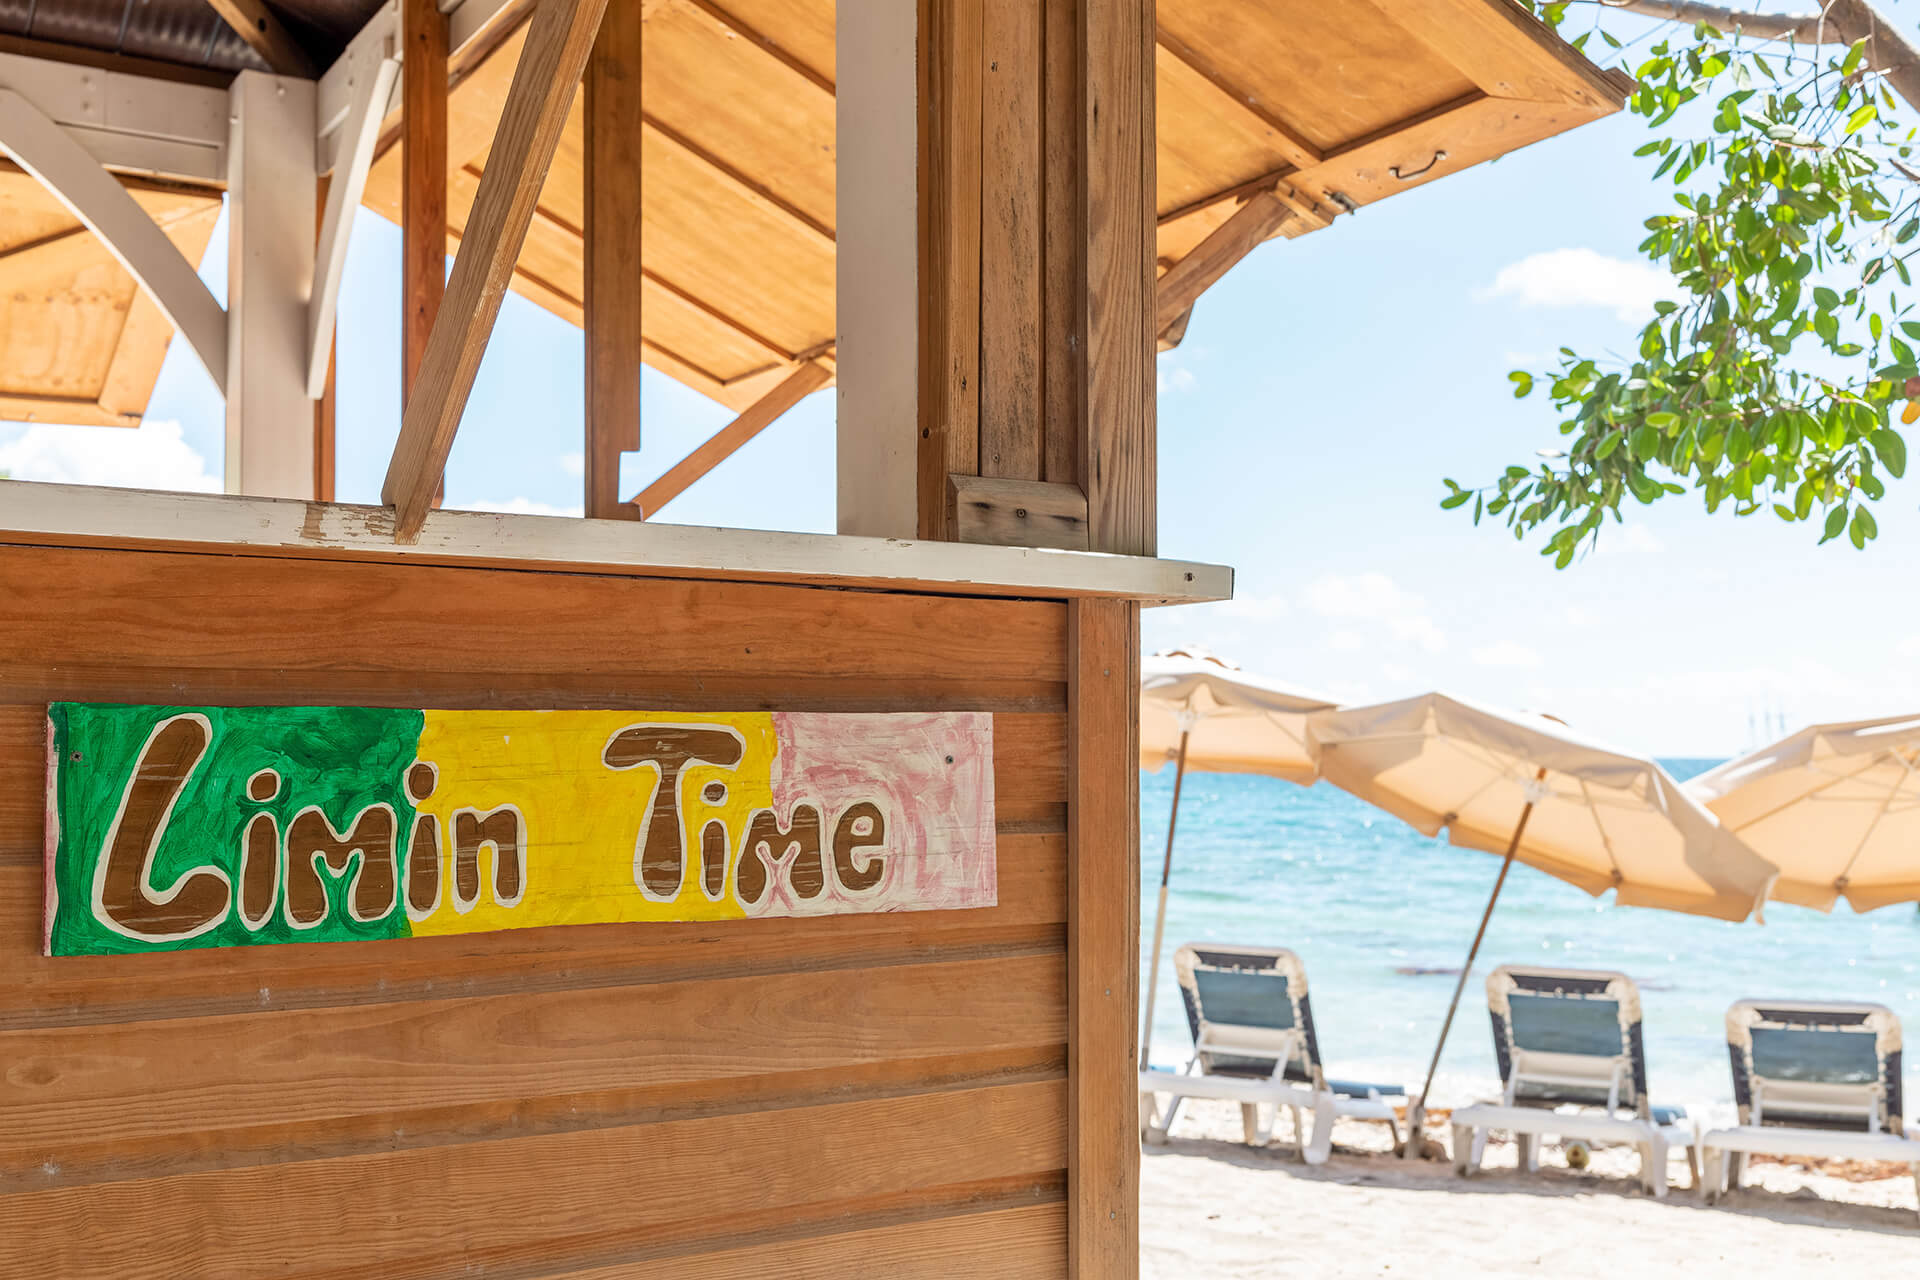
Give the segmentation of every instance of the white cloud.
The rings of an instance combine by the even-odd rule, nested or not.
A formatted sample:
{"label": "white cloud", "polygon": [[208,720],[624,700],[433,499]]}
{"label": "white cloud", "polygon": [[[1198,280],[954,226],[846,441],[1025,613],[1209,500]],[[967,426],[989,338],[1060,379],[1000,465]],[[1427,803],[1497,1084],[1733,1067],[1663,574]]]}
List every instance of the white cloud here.
{"label": "white cloud", "polygon": [[[1354,575],[1325,575],[1309,584],[1304,597],[1307,607],[1322,617],[1352,622],[1368,622],[1383,625],[1396,641],[1437,653],[1446,647],[1446,637],[1427,612],[1424,599],[1401,588],[1385,575],[1377,572],[1366,572]],[[1348,633],[1342,632],[1339,639],[1345,639]]]}
{"label": "white cloud", "polygon": [[584,476],[584,454],[580,452],[571,452],[560,455],[558,460],[560,469],[569,476],[577,478]]}
{"label": "white cloud", "polygon": [[1287,612],[1288,604],[1285,598],[1277,594],[1254,594],[1236,595],[1233,599],[1204,607],[1215,616],[1257,620],[1266,620],[1278,617]]}
{"label": "white cloud", "polygon": [[1600,530],[1595,550],[1595,554],[1656,554],[1665,551],[1665,544],[1646,526],[1637,524],[1627,524],[1615,527],[1605,527]]}
{"label": "white cloud", "polygon": [[1542,661],[1540,655],[1526,646],[1511,641],[1503,640],[1492,644],[1475,648],[1471,655],[1476,663],[1483,666],[1509,668],[1538,667]]}
{"label": "white cloud", "polygon": [[0,443],[0,471],[17,480],[216,493],[223,487],[221,477],[210,472],[205,458],[185,442],[179,421],[150,419],[137,428],[87,427],[46,424],[31,424],[13,440]]}
{"label": "white cloud", "polygon": [[1187,368],[1162,364],[1157,367],[1156,383],[1157,391],[1164,394],[1170,391],[1186,391],[1192,389],[1196,382],[1194,374]]}
{"label": "white cloud", "polygon": [[1647,263],[1612,258],[1587,248],[1564,248],[1530,255],[1501,269],[1490,287],[1477,292],[1480,299],[1511,297],[1522,305],[1564,308],[1590,306],[1611,308],[1622,322],[1639,323],[1650,318],[1653,302],[1677,295],[1678,287],[1670,275]]}
{"label": "white cloud", "polygon": [[578,517],[583,515],[583,507],[579,505],[562,506],[536,501],[522,495],[503,501],[488,500],[458,504],[458,509],[480,512]]}

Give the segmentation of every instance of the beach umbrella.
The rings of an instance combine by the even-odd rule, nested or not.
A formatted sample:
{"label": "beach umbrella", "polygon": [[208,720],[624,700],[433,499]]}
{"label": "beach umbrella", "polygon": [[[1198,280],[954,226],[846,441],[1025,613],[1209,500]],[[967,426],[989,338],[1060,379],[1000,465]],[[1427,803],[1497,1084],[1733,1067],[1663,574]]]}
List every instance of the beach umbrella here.
{"label": "beach umbrella", "polygon": [[1155,920],[1150,975],[1145,995],[1145,1028],[1141,1039],[1140,1066],[1147,1068],[1159,964],[1163,941],[1169,881],[1182,784],[1186,771],[1262,774],[1309,786],[1317,777],[1306,725],[1308,715],[1337,705],[1331,699],[1246,673],[1201,650],[1187,649],[1158,653],[1142,661],[1140,716],[1140,765],[1155,772],[1171,759],[1176,771]]}
{"label": "beach umbrella", "polygon": [[1686,786],[1726,827],[1781,869],[1771,897],[1828,912],[1843,895],[1857,912],[1920,898],[1920,717],[1904,717],[1812,726],[1691,780]]}
{"label": "beach umbrella", "polygon": [[1500,854],[1504,859],[1466,957],[1409,1127],[1416,1133],[1444,1044],[1495,905],[1514,861],[1523,862],[1597,896],[1611,888],[1620,904],[1656,907],[1738,921],[1747,918],[1763,902],[1776,869],[1721,825],[1654,761],[1620,752],[1575,734],[1552,717],[1500,711],[1437,692],[1400,701],[1317,713],[1309,722],[1322,777],[1433,836],[1444,828],[1452,845]]}

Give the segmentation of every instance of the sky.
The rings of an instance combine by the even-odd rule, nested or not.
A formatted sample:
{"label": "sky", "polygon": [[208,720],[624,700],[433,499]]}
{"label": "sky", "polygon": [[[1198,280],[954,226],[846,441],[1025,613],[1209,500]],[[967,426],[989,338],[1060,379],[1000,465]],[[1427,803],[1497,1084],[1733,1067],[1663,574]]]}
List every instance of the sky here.
{"label": "sky", "polygon": [[[1643,219],[1671,199],[1632,152],[1647,136],[1639,119],[1622,114],[1363,209],[1310,236],[1261,246],[1201,299],[1182,347],[1159,357],[1159,537],[1162,556],[1229,564],[1238,572],[1233,602],[1150,610],[1143,625],[1146,650],[1199,644],[1247,669],[1356,703],[1441,689],[1505,706],[1545,711],[1622,748],[1666,756],[1728,756],[1803,724],[1920,711],[1920,520],[1914,479],[1889,483],[1876,544],[1816,546],[1818,526],[1706,515],[1692,494],[1638,509],[1604,533],[1598,550],[1560,572],[1497,526],[1439,509],[1443,476],[1478,484],[1560,440],[1546,402],[1511,398],[1510,369],[1545,366],[1558,346],[1626,352],[1667,280],[1635,254]],[[448,465],[448,506],[576,515],[580,508],[583,399],[581,332],[509,294]],[[28,479],[217,491],[221,472],[222,403],[184,343],[174,343],[140,430],[0,424],[0,471]],[[364,208],[356,217],[341,308],[337,460],[339,500],[375,503],[399,421],[398,229]],[[660,514],[670,522],[831,532],[834,522],[833,392],[811,396]],[[643,376],[642,450],[624,460],[622,492],[634,493],[731,418],[728,410],[648,369]],[[217,296],[224,296],[224,223],[201,270]]]}

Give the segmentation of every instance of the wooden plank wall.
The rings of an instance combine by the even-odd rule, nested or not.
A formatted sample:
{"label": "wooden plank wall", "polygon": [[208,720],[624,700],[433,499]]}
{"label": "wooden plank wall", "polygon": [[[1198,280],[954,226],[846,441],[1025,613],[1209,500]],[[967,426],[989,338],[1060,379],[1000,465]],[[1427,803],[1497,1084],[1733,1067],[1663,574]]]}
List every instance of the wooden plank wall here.
{"label": "wooden plank wall", "polygon": [[[1154,554],[1154,283],[1155,279],[1154,8],[1151,0],[921,0],[921,441],[918,480],[921,537],[1036,542],[1142,555]],[[1041,500],[1050,513],[1084,503],[1087,515],[1072,544],[1022,535],[1036,495],[1007,481],[1077,490],[1078,500]],[[971,532],[960,519],[969,510],[974,530],[1013,530],[1003,537]]]}
{"label": "wooden plank wall", "polygon": [[[1112,1092],[1101,1059],[1130,1070],[1131,1004],[1086,1003],[1100,967],[1129,982],[1130,846],[1079,885],[1106,902],[1083,943],[1078,1013],[1116,1041],[1068,1067],[1068,686],[1088,725],[1111,725],[1130,702],[1131,605],[1090,612],[1072,676],[1067,604],[565,574],[139,551],[0,547],[0,915],[0,1275],[224,1277],[733,1277],[749,1275],[1056,1276],[1067,1274],[1069,1093]],[[859,710],[984,709],[995,713],[1000,904],[992,910],[636,927],[594,926],[393,942],[298,945],[129,957],[41,958],[44,702],[57,699],[224,704],[321,703],[439,707],[612,707]],[[1130,1208],[1131,1105],[1076,1132],[1089,1152],[1128,1134],[1099,1200]],[[1133,778],[1122,732],[1075,765]],[[1123,813],[1099,819],[1124,844]]]}

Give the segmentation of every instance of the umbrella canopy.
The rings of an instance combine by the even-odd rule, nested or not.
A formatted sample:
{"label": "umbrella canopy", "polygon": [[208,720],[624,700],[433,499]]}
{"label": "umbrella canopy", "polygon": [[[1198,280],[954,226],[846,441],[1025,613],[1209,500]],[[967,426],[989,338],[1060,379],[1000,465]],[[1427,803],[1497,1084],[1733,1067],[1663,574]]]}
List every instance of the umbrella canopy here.
{"label": "umbrella canopy", "polygon": [[[1575,734],[1550,717],[1503,712],[1437,693],[1395,702],[1317,713],[1309,726],[1324,778],[1400,818],[1431,837],[1444,827],[1453,845],[1505,854],[1462,968],[1419,1096],[1409,1109],[1409,1133],[1417,1138],[1448,1033],[1509,870],[1518,860],[1598,895],[1612,887],[1618,901],[1742,921],[1761,905],[1776,869],[1725,829],[1654,761],[1614,751]],[[1411,1158],[1421,1144],[1409,1140],[1403,1151]]]}
{"label": "umbrella canopy", "polygon": [[[1622,905],[1656,907],[1738,921],[1746,918],[1762,904],[1776,868],[1721,824],[1654,761],[1626,754],[1575,734],[1548,717],[1501,711],[1437,693],[1401,701],[1321,713],[1311,721],[1323,777],[1433,836],[1445,827],[1451,844],[1501,854],[1512,846],[1514,859],[1597,895],[1611,888]],[[1533,806],[1521,839],[1514,841],[1516,825],[1529,803]]]}
{"label": "umbrella canopy", "polygon": [[1140,767],[1154,771],[1179,757],[1183,732],[1187,738],[1186,768],[1191,771],[1260,774],[1309,785],[1317,776],[1314,753],[1308,741],[1307,716],[1336,705],[1332,699],[1240,671],[1197,650],[1174,650],[1143,659],[1140,713]]}
{"label": "umbrella canopy", "polygon": [[1687,783],[1688,789],[1731,831],[1781,868],[1771,897],[1828,912],[1841,895],[1859,912],[1920,897],[1920,717],[1906,717],[1812,726],[1746,756],[1730,761]]}

